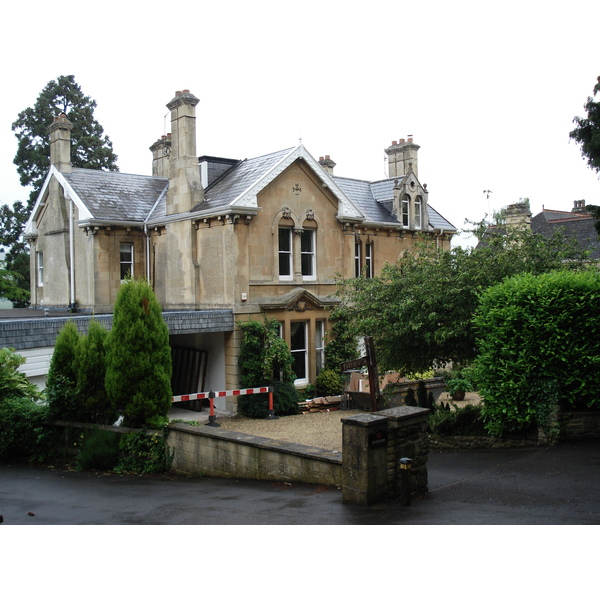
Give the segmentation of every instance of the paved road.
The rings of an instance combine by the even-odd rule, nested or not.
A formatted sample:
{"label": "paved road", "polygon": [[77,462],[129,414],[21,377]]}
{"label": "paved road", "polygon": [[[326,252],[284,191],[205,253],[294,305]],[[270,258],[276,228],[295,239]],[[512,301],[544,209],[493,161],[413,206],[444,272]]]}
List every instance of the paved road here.
{"label": "paved road", "polygon": [[556,447],[464,452],[432,453],[429,460],[429,495],[413,499],[411,506],[401,507],[398,502],[382,502],[369,507],[342,505],[340,490],[316,486],[207,478],[162,477],[158,478],[111,475],[27,467],[22,465],[0,465],[0,511],[5,525],[18,524],[213,524],[282,524],[380,525],[401,524],[600,524],[600,439],[560,444]]}

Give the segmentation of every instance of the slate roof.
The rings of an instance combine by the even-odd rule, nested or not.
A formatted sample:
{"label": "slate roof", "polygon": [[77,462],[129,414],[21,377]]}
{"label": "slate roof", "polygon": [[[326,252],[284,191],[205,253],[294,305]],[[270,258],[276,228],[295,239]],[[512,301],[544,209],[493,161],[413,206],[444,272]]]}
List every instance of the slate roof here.
{"label": "slate roof", "polygon": [[[393,191],[396,178],[381,180],[373,182],[333,176],[333,179],[342,190],[359,208],[369,222],[389,223],[398,225],[399,221],[392,213]],[[428,204],[429,225],[436,229],[455,230],[457,229]]]}
{"label": "slate roof", "polygon": [[[90,213],[93,219],[107,221],[138,222],[162,220],[166,215],[166,197],[169,179],[157,177],[75,168],[71,174],[64,174],[64,177]],[[205,189],[205,201],[193,208],[192,213],[214,213],[230,207],[264,177],[279,166],[295,149],[289,148],[254,158],[241,160]],[[391,211],[393,198],[394,178],[372,182],[342,177],[332,176],[333,182],[364,216],[367,222],[395,225],[400,224]],[[429,223],[433,228],[453,231],[457,229],[433,208],[428,206]]]}
{"label": "slate roof", "polygon": [[159,199],[166,194],[168,187],[168,179],[155,177],[79,168],[73,168],[73,173],[63,175],[95,219],[117,221],[124,221],[143,222],[148,216]]}
{"label": "slate roof", "polygon": [[543,211],[531,219],[531,225],[532,231],[545,237],[551,237],[555,231],[562,229],[566,237],[577,240],[582,249],[591,250],[590,259],[600,259],[600,241],[594,225],[595,221],[591,215],[556,211],[543,210]]}
{"label": "slate roof", "polygon": [[280,151],[254,158],[241,161],[238,165],[232,168],[205,190],[205,200],[201,209],[211,209],[226,207],[241,195],[257,181],[286,157],[294,148],[289,148]]}

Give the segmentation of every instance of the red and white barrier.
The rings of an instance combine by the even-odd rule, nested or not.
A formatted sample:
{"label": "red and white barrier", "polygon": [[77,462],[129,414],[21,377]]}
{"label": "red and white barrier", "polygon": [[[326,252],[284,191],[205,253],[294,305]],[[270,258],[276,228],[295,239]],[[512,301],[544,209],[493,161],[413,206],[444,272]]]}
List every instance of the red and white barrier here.
{"label": "red and white barrier", "polygon": [[227,397],[260,393],[268,393],[271,389],[268,387],[262,387],[258,388],[250,388],[226,391],[209,392],[205,392],[176,396],[172,396],[172,402],[182,402],[196,400],[201,400],[210,398],[210,394],[214,394],[214,397]]}
{"label": "red and white barrier", "polygon": [[209,425],[214,426],[220,426],[215,422],[214,405],[214,397],[226,397],[264,393],[269,393],[269,413],[267,418],[272,419],[277,419],[278,417],[274,416],[273,399],[273,387],[261,387],[259,388],[249,388],[226,391],[208,392],[203,392],[192,394],[181,395],[172,397],[172,403],[177,402],[184,402],[188,401],[209,399],[210,403]]}

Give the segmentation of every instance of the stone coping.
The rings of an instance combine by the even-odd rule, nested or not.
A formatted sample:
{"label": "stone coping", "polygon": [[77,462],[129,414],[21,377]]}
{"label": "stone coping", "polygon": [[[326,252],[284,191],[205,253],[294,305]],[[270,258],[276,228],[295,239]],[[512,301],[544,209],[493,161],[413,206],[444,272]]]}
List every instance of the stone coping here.
{"label": "stone coping", "polygon": [[183,423],[170,423],[168,426],[169,429],[180,431],[194,435],[212,438],[260,448],[302,457],[303,456],[309,456],[312,458],[336,464],[342,464],[342,453],[338,451],[323,449],[315,447],[257,436],[209,426],[210,425],[195,426]]}

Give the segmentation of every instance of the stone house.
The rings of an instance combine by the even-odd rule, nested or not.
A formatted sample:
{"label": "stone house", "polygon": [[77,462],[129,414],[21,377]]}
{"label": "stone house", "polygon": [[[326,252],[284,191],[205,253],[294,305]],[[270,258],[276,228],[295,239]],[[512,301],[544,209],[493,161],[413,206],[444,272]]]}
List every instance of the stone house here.
{"label": "stone house", "polygon": [[505,207],[505,223],[509,226],[525,226],[530,228],[533,233],[549,238],[557,231],[561,230],[564,236],[577,242],[582,249],[589,251],[589,260],[596,262],[600,260],[600,241],[598,233],[595,228],[595,219],[585,208],[585,200],[575,200],[571,211],[546,209],[543,205],[541,212],[533,216],[527,202],[516,203]]}
{"label": "stone house", "polygon": [[172,346],[182,353],[175,354],[174,369],[184,377],[191,354],[199,361],[192,378],[173,383],[179,393],[203,390],[235,389],[238,385],[237,357],[241,336],[236,322],[268,317],[281,323],[281,334],[292,350],[298,388],[313,382],[323,363],[323,351],[329,328],[329,310],[337,304],[335,277],[373,277],[387,261],[394,262],[401,252],[412,247],[420,233],[447,249],[456,229],[429,204],[427,187],[418,179],[418,148],[411,137],[394,142],[386,150],[390,177],[376,182],[334,176],[335,164],[328,155],[316,160],[302,144],[255,158],[241,160],[196,154],[196,97],[185,89],[166,104],[171,113],[171,132],[152,144],[152,176],[74,168],[70,161],[70,121],[62,114],[49,126],[51,168],[24,232],[31,246],[32,307],[75,311],[80,319],[93,314],[110,315],[120,283],[128,276],[150,279],[170,329]]}

